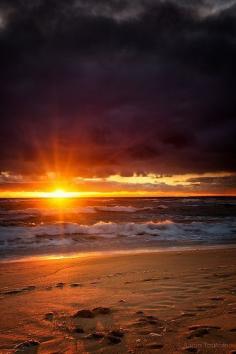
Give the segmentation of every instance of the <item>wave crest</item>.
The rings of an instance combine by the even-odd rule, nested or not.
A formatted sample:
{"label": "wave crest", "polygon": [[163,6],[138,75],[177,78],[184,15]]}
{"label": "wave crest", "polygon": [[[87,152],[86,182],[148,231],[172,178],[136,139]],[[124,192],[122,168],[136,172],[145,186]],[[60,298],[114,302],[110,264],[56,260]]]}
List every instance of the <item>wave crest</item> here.
{"label": "wave crest", "polygon": [[35,231],[37,236],[44,235],[46,234],[51,236],[62,235],[70,235],[74,234],[89,235],[97,235],[105,237],[130,236],[134,236],[146,234],[149,235],[158,235],[160,231],[165,229],[169,226],[174,224],[171,220],[166,220],[161,222],[153,222],[153,221],[142,223],[137,223],[131,222],[127,223],[123,223],[105,222],[101,221],[92,225],[82,225],[75,223],[59,223],[49,226],[37,226]]}

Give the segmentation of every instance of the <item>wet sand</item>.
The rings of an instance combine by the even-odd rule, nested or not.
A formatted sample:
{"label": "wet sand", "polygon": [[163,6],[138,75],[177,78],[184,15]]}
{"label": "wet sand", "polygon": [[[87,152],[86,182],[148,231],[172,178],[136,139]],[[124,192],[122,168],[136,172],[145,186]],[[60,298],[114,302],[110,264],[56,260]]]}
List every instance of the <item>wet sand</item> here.
{"label": "wet sand", "polygon": [[50,354],[68,353],[223,353],[236,353],[236,249],[212,249],[208,250],[178,251],[174,252],[169,251],[138,254],[104,255],[76,258],[0,263],[0,353],[45,353]]}

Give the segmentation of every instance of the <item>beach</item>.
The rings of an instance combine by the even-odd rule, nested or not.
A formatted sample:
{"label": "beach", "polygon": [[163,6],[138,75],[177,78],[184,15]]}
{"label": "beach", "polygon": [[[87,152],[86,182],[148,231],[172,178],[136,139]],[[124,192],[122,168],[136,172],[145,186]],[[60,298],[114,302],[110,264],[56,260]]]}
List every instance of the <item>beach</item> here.
{"label": "beach", "polygon": [[197,249],[153,252],[84,254],[77,257],[59,258],[48,257],[17,261],[5,261],[0,264],[0,353],[41,353],[45,354],[80,353],[186,353],[190,352],[203,353],[236,353],[236,265],[235,248]]}

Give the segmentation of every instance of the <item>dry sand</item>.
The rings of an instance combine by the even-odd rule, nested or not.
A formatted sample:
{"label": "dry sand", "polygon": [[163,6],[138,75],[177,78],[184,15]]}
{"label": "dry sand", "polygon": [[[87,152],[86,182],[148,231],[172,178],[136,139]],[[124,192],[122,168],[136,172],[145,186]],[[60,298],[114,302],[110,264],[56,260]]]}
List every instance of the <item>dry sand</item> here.
{"label": "dry sand", "polygon": [[213,250],[200,250],[135,254],[91,256],[89,257],[4,263],[0,264],[0,353],[111,353],[186,353],[190,352],[205,353],[236,353],[236,249],[215,249]]}

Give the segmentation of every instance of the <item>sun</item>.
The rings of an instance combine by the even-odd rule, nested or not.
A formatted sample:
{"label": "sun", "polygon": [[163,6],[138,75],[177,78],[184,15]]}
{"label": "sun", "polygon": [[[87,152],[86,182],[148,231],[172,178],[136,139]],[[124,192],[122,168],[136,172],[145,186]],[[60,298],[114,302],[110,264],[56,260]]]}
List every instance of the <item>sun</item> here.
{"label": "sun", "polygon": [[57,189],[51,192],[51,197],[54,198],[67,198],[68,196],[68,192],[67,192],[62,189]]}
{"label": "sun", "polygon": [[41,197],[52,199],[58,199],[56,200],[71,198],[76,198],[80,196],[80,193],[78,192],[65,191],[64,189],[58,188],[50,192],[41,193]]}

